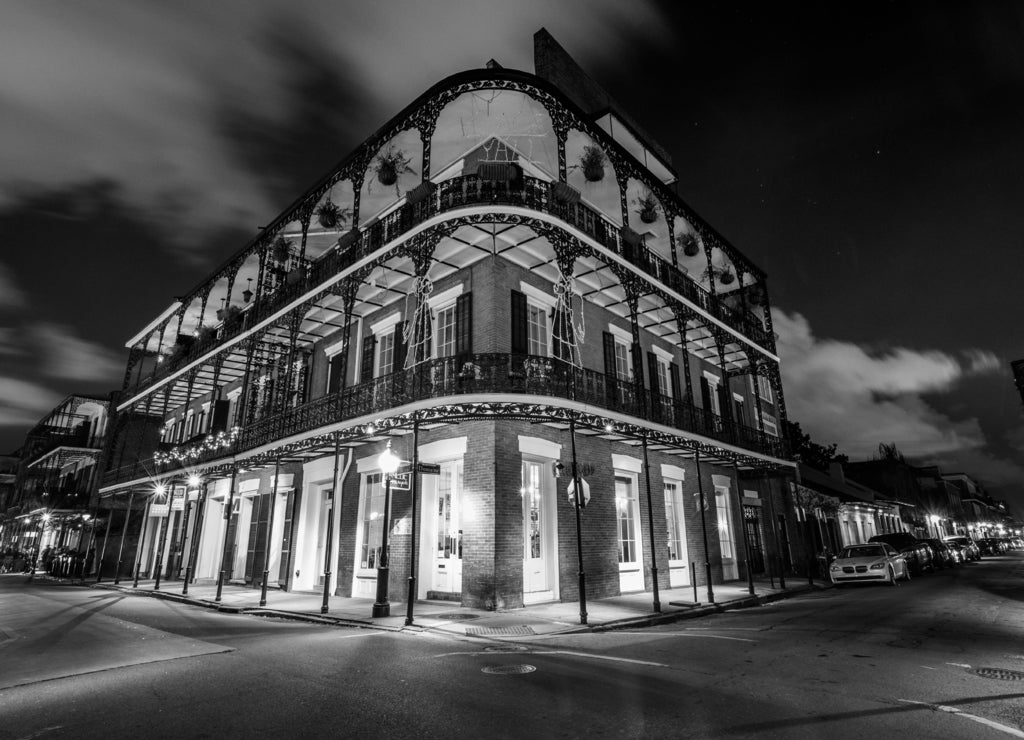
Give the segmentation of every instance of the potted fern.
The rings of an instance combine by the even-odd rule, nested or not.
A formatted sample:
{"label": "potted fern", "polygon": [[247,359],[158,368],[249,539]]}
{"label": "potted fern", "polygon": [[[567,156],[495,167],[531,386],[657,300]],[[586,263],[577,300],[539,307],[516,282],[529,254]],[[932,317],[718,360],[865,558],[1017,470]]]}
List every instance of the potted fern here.
{"label": "potted fern", "polygon": [[595,145],[587,145],[584,148],[580,157],[578,166],[583,172],[585,179],[589,182],[596,182],[603,179],[605,172],[604,170],[606,158],[602,150]]}
{"label": "potted fern", "polygon": [[378,154],[374,163],[374,171],[379,182],[386,186],[395,185],[400,175],[405,173],[416,174],[410,166],[411,160],[403,150],[392,145],[388,145],[385,149]]}
{"label": "potted fern", "polygon": [[289,241],[282,236],[278,236],[272,244],[271,250],[273,259],[278,262],[285,262],[291,254],[291,245]]}
{"label": "potted fern", "polygon": [[317,208],[317,217],[321,226],[326,229],[334,229],[348,222],[348,209],[342,209],[330,200],[326,200]]}
{"label": "potted fern", "polygon": [[640,217],[641,221],[648,224],[653,223],[657,220],[659,204],[656,198],[650,192],[646,192],[635,200],[636,211]]}
{"label": "potted fern", "polygon": [[686,257],[694,257],[699,254],[700,248],[696,236],[692,233],[687,233],[682,236],[683,253]]}

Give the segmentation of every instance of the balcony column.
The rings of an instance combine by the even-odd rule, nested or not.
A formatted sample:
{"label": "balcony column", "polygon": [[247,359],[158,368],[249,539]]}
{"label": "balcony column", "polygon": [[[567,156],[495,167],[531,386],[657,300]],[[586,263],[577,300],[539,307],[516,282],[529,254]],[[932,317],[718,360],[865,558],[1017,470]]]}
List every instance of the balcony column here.
{"label": "balcony column", "polygon": [[760,366],[756,355],[753,350],[747,350],[748,362],[750,363],[753,392],[759,434],[764,438],[765,432],[763,419],[762,400],[760,395],[759,382],[760,375],[759,370]]}
{"label": "balcony column", "polygon": [[260,607],[266,606],[269,575],[269,568],[271,553],[271,549],[273,545],[273,530],[280,474],[280,456],[275,458],[275,466],[274,481],[270,497],[266,537],[265,541],[263,577],[261,587]]}
{"label": "balcony column", "polygon": [[738,423],[734,416],[732,391],[725,358],[725,345],[727,333],[715,330],[713,334],[715,340],[719,362],[719,368],[722,375],[722,397],[720,401],[722,418],[730,427],[734,440],[738,435]]}
{"label": "balcony column", "polygon": [[630,278],[623,282],[630,314],[630,323],[632,342],[631,351],[633,371],[633,380],[638,405],[639,415],[646,419],[650,419],[650,407],[645,401],[643,370],[643,357],[638,320],[638,302],[640,294],[638,280]]}
{"label": "balcony column", "polygon": [[[193,578],[194,569],[205,516],[205,509],[207,501],[209,482],[204,480],[195,508],[196,511],[188,557],[183,585],[182,595],[187,595],[190,582]],[[186,508],[189,503],[186,499]]]}
{"label": "balcony column", "polygon": [[133,588],[137,588],[140,574],[142,559],[142,549],[146,533],[148,527],[149,513],[152,502],[152,495],[150,495],[147,502],[144,512],[143,524],[141,530],[137,546],[135,561]]}
{"label": "balcony column", "polygon": [[752,570],[751,569],[751,547],[748,529],[747,530],[745,511],[743,501],[743,494],[740,488],[740,475],[738,463],[734,458],[733,462],[734,472],[734,476],[736,483],[736,496],[738,508],[737,515],[740,526],[742,528],[744,549],[745,566],[748,585],[748,590],[750,595],[755,595],[755,590]]}
{"label": "balcony column", "polygon": [[228,536],[234,501],[236,479],[238,470],[237,465],[233,465],[228,500],[224,510],[224,538],[222,546],[222,553],[221,566],[218,575],[217,586],[215,598],[215,602],[221,602],[222,598],[222,593],[227,565],[229,540]]}
{"label": "balcony column", "polygon": [[669,238],[670,248],[671,263],[673,267],[678,269],[678,264],[676,243],[674,229],[674,219],[676,215],[675,213],[671,213],[666,211],[665,215]]}
{"label": "balcony column", "polygon": [[694,449],[695,476],[697,480],[703,544],[704,554],[704,562],[706,578],[707,598],[709,603],[715,603],[712,581],[710,558],[707,529],[706,514],[707,502],[704,491],[700,467],[700,451],[698,447]]}
{"label": "balcony column", "polygon": [[301,234],[300,243],[299,262],[300,266],[305,264],[306,257],[305,256],[308,236],[308,232],[311,220],[314,213],[316,204],[312,199],[302,204],[297,210],[296,215],[300,223]]}
{"label": "balcony column", "polygon": [[[134,495],[134,489],[130,493],[125,516],[122,526],[122,532],[119,545],[117,559],[115,566],[114,585],[120,584],[120,574],[125,538],[133,505]],[[113,507],[111,510],[111,522],[113,518]],[[100,577],[98,572],[97,579],[99,583]]]}
{"label": "balcony column", "polygon": [[688,349],[687,326],[693,314],[679,305],[673,305],[672,309],[676,319],[680,336],[680,347],[682,351],[684,382],[687,406],[690,412],[692,425],[693,411],[694,407],[692,381],[690,363],[690,353]]}
{"label": "balcony column", "polygon": [[420,136],[422,153],[421,166],[421,181],[425,182],[429,181],[431,172],[431,141],[436,125],[437,115],[437,111],[429,106],[421,110],[421,114],[416,122],[416,127]]}
{"label": "balcony column", "polygon": [[254,334],[246,341],[243,344],[246,354],[246,360],[245,369],[242,380],[241,389],[238,406],[236,410],[236,426],[243,427],[247,425],[249,421],[248,406],[250,405],[251,385],[251,377],[253,357],[256,352],[258,341],[258,334]]}

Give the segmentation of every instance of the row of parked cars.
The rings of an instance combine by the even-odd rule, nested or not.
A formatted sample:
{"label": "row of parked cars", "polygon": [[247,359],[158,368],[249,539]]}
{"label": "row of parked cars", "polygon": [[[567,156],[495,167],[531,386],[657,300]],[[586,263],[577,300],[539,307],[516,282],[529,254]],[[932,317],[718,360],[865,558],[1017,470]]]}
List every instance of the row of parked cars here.
{"label": "row of parked cars", "polygon": [[995,555],[1013,549],[1024,549],[1024,542],[1019,538],[988,538],[976,540],[964,535],[947,536],[941,539],[931,538],[918,538],[908,533],[888,533],[871,537],[868,542],[845,547],[829,566],[829,574],[833,583],[876,581],[896,585],[897,580],[908,580],[912,577],[937,568],[951,568],[969,560],[980,560],[983,555]]}

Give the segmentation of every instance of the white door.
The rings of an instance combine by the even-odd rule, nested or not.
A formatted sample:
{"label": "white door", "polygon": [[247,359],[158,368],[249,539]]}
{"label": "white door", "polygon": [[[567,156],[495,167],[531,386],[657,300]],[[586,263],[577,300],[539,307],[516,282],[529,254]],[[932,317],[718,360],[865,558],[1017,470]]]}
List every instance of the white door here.
{"label": "white door", "polygon": [[463,466],[460,460],[440,463],[440,476],[423,476],[424,483],[433,479],[435,488],[434,495],[430,497],[435,503],[432,514],[433,524],[431,584],[430,590],[445,593],[462,594],[462,484]]}
{"label": "white door", "polygon": [[664,493],[667,533],[667,546],[669,562],[670,584],[672,588],[690,585],[690,573],[687,549],[685,521],[681,482],[672,480],[664,480]]}
{"label": "white door", "polygon": [[246,574],[246,566],[251,520],[255,497],[251,496],[244,496],[235,499],[237,510],[236,528],[233,546],[231,576],[231,581],[244,581]]}
{"label": "white door", "polygon": [[639,508],[635,475],[616,475],[615,480],[619,558],[620,592],[624,593],[644,590],[644,580]]}
{"label": "white door", "polygon": [[[330,488],[320,491],[320,498],[317,525],[317,534],[315,556],[312,566],[314,572],[319,573],[316,582],[320,588],[324,585],[325,558],[328,539],[328,526],[333,514],[333,492]],[[331,531],[331,540],[335,539],[334,533]],[[332,550],[335,549],[332,542]],[[332,572],[336,569],[332,567]]]}
{"label": "white door", "polygon": [[715,487],[719,537],[721,550],[723,574],[723,580],[727,581],[739,579],[738,563],[736,558],[735,535],[735,528],[733,523],[732,510],[729,504],[729,487],[717,485]]}
{"label": "white door", "polygon": [[523,463],[523,476],[522,491],[524,532],[523,553],[523,597],[526,604],[554,600],[556,596],[554,565],[557,561],[554,531],[554,486],[548,464],[526,459]]}
{"label": "white door", "polygon": [[276,586],[279,581],[279,576],[282,559],[282,546],[287,513],[287,504],[288,496],[286,492],[277,491],[273,514],[273,523],[270,540],[269,562],[267,566],[268,576],[268,584]]}

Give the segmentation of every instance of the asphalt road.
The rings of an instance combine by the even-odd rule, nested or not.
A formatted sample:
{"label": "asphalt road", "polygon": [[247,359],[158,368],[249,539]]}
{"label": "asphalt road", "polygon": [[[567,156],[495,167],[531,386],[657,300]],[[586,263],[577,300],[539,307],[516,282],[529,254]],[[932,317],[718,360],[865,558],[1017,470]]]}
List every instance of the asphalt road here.
{"label": "asphalt road", "polygon": [[1015,553],[928,575],[896,588],[873,585],[821,591],[764,606],[640,630],[508,638],[470,638],[437,632],[383,632],[220,613],[169,601],[41,582],[26,584],[24,576],[0,576],[0,738],[408,737],[579,737],[1024,738],[1024,553]]}

